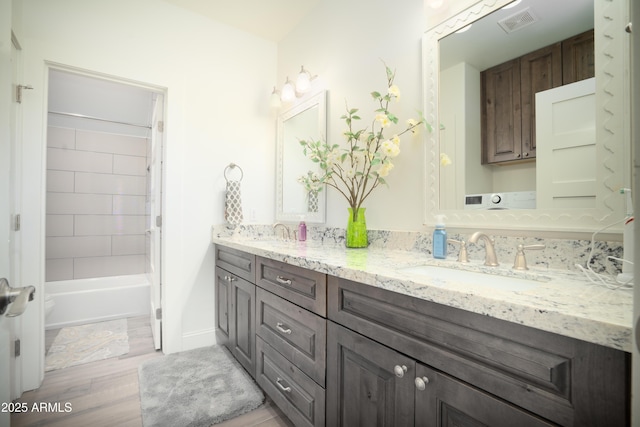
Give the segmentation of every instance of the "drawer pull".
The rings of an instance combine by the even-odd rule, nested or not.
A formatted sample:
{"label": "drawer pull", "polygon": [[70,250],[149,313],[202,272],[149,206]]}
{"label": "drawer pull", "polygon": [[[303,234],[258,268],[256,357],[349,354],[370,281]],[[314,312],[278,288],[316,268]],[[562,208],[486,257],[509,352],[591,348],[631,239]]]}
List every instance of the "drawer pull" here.
{"label": "drawer pull", "polygon": [[231,282],[238,280],[235,277],[231,276],[225,275],[224,278],[226,281]]}
{"label": "drawer pull", "polygon": [[276,381],[276,383],[281,390],[285,392],[290,393],[291,391],[291,387],[287,386],[288,387],[283,386],[281,382],[283,381],[282,379],[278,377]]}
{"label": "drawer pull", "polygon": [[280,322],[279,321],[276,325],[276,328],[281,332],[285,334],[291,334],[292,332],[293,331],[289,328],[284,329],[284,324]]}
{"label": "drawer pull", "polygon": [[416,377],[414,381],[415,383],[416,388],[421,391],[425,390],[426,388],[426,384],[430,383],[429,382],[429,380],[426,376],[421,378],[420,377]]}
{"label": "drawer pull", "polygon": [[276,281],[280,283],[280,284],[291,285],[292,283],[293,282],[289,279],[284,278],[281,276],[276,276]]}
{"label": "drawer pull", "polygon": [[394,373],[398,378],[402,378],[407,371],[407,367],[405,365],[399,366],[401,365],[398,365],[394,366]]}

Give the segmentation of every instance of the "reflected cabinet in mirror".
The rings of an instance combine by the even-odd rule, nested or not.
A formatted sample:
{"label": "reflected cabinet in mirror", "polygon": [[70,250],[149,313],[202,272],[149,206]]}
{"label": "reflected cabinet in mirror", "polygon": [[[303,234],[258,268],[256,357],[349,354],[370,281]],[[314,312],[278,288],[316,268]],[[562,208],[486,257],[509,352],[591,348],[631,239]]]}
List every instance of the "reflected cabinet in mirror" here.
{"label": "reflected cabinet in mirror", "polygon": [[[428,134],[426,153],[426,223],[433,226],[436,215],[445,214],[448,225],[454,227],[579,232],[592,232],[624,218],[624,199],[619,190],[630,186],[630,123],[627,74],[629,41],[624,30],[629,1],[585,0],[559,1],[545,0],[485,0],[478,2],[427,32],[423,39],[424,57],[425,117],[438,130]],[[452,165],[440,168],[438,159],[442,151],[452,159]],[[619,222],[608,231],[619,232],[623,225]]]}
{"label": "reflected cabinet in mirror", "polygon": [[301,100],[289,109],[279,114],[277,121],[276,206],[276,221],[299,221],[303,219],[307,222],[314,223],[321,223],[325,221],[326,191],[323,184],[318,190],[310,181],[314,174],[320,174],[320,167],[305,156],[299,141],[307,139],[319,140],[326,137],[326,91],[322,91]]}

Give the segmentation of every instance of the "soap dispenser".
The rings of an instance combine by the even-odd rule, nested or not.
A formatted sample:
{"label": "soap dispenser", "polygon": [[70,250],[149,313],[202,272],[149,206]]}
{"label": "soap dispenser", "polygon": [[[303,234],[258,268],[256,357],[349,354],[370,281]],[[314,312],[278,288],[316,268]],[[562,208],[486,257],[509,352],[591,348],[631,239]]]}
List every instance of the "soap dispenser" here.
{"label": "soap dispenser", "polygon": [[298,240],[301,241],[306,241],[307,235],[307,227],[304,221],[304,216],[301,216],[301,220],[298,227]]}
{"label": "soap dispenser", "polygon": [[444,219],[444,215],[436,215],[436,222],[432,240],[433,240],[433,257],[437,259],[445,259],[447,255],[447,233],[445,228]]}

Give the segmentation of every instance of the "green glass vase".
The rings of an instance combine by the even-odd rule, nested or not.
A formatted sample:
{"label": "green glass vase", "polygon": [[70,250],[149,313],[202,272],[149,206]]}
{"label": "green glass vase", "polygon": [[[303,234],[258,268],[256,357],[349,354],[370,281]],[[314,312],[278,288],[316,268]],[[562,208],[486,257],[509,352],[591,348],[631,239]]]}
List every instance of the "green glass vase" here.
{"label": "green glass vase", "polygon": [[366,208],[360,208],[354,211],[352,207],[348,208],[349,214],[345,239],[346,248],[366,248],[368,245],[368,241],[366,224],[365,213]]}

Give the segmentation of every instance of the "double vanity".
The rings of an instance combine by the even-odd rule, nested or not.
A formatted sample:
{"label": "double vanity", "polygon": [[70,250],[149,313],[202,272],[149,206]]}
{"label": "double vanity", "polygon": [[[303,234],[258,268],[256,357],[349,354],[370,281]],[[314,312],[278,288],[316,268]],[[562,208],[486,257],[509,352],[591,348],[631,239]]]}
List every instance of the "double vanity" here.
{"label": "double vanity", "polygon": [[394,426],[475,425],[508,426],[519,425],[612,426],[629,424],[631,326],[632,298],[629,292],[612,291],[587,281],[579,272],[556,270],[513,270],[511,266],[485,267],[480,259],[462,265],[453,258],[437,261],[422,252],[373,247],[349,251],[341,244],[214,236],[216,263],[216,335],[296,426],[390,425]]}

